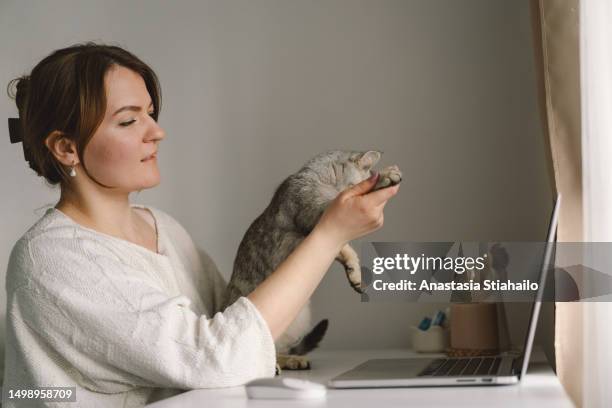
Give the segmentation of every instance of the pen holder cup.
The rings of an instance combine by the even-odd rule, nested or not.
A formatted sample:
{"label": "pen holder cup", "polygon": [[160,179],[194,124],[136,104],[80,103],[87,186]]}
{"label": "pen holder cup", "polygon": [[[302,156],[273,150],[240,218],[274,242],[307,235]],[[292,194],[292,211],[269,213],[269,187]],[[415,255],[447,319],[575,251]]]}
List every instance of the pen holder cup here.
{"label": "pen holder cup", "polygon": [[451,332],[450,353],[455,356],[498,354],[499,349],[499,341],[498,330],[497,309],[495,303],[456,303],[451,306],[451,319],[450,328]]}
{"label": "pen holder cup", "polygon": [[411,326],[412,333],[412,344],[414,351],[418,352],[427,353],[445,352],[449,345],[449,330],[437,325],[436,326],[432,326],[426,331],[421,330],[417,327]]}

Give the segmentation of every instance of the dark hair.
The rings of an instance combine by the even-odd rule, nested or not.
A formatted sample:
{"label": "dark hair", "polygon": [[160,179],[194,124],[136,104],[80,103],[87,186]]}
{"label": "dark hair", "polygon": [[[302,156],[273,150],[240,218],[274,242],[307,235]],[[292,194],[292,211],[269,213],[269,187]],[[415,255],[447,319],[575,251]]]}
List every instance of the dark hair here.
{"label": "dark hair", "polygon": [[19,112],[21,130],[25,151],[27,148],[30,158],[30,166],[38,175],[44,177],[52,186],[68,180],[66,169],[55,158],[45,144],[46,137],[54,131],[59,131],[75,142],[82,167],[87,172],[82,153],[102,121],[106,110],[106,94],[104,80],[107,71],[114,66],[123,66],[139,74],[143,79],[153,103],[154,112],[153,117],[157,120],[161,106],[161,90],[157,76],[151,68],[131,53],[118,46],[105,45],[88,42],[57,50],[38,63],[29,74],[12,80],[7,87],[9,96],[14,98]]}

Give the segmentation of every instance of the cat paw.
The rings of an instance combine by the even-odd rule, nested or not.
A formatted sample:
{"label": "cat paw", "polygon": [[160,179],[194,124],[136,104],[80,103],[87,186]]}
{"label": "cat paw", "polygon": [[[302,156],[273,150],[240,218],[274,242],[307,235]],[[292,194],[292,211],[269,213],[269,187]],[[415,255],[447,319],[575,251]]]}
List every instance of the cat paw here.
{"label": "cat paw", "polygon": [[281,369],[292,370],[307,370],[311,368],[310,363],[307,357],[303,356],[295,355],[286,355],[281,357],[277,357],[278,359],[277,363],[278,373]]}
{"label": "cat paw", "polygon": [[375,190],[395,185],[400,183],[402,179],[402,174],[397,165],[393,165],[387,167],[383,169],[379,172],[379,179],[374,189]]}
{"label": "cat paw", "polygon": [[360,268],[359,263],[354,264],[350,263],[345,266],[345,270],[350,286],[358,293],[363,293],[361,278],[361,272]]}
{"label": "cat paw", "polygon": [[351,288],[357,292],[357,293],[362,294],[364,293],[361,282],[357,282],[357,283],[350,282],[351,286]]}

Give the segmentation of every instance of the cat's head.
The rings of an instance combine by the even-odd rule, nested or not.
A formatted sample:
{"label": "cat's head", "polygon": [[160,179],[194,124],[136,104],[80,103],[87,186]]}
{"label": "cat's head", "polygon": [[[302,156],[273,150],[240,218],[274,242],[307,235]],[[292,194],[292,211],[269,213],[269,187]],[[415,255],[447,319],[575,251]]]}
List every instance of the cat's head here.
{"label": "cat's head", "polygon": [[373,168],[381,158],[382,152],[373,150],[360,152],[356,151],[345,151],[335,150],[320,154],[307,163],[307,167],[315,171],[322,183],[332,186],[338,192],[357,184],[371,176]]}

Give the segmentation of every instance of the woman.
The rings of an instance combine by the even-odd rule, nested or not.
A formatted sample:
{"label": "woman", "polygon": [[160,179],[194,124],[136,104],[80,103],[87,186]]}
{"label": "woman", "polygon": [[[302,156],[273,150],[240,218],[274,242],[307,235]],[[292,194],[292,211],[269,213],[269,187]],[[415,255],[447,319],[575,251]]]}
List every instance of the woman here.
{"label": "woman", "polygon": [[398,186],[366,194],[376,184],[376,176],[340,194],[326,210],[316,227],[286,260],[258,288],[220,312],[225,283],[207,255],[200,257],[187,231],[170,216],[158,209],[130,204],[129,193],[156,186],[160,179],[156,156],[165,134],[157,122],[161,104],[160,89],[155,73],[135,56],[121,48],[88,43],[58,50],[39,62],[29,75],[16,80],[16,100],[20,122],[13,122],[12,139],[23,141],[26,158],[34,170],[62,192],[58,203],[28,230],[12,250],[7,275],[7,337],[3,405],[18,406],[20,401],[10,397],[11,390],[56,386],[76,387],[77,406],[136,407],[185,389],[239,385],[257,377],[274,376],[275,364],[274,340],[283,333],[315,289],[344,243],[382,227],[384,203],[397,193]]}

